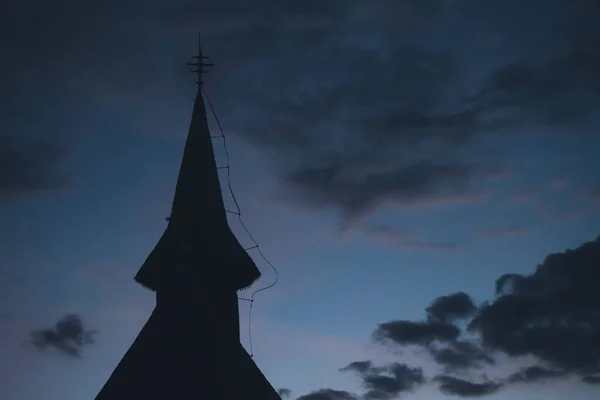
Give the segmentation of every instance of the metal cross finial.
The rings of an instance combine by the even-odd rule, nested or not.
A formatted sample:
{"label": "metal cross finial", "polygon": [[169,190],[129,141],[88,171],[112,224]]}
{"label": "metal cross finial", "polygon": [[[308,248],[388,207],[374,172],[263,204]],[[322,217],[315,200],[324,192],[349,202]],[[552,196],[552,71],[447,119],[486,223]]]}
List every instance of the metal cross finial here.
{"label": "metal cross finial", "polygon": [[201,46],[200,35],[198,37],[198,55],[191,58],[190,62],[187,63],[188,67],[190,71],[198,74],[197,84],[201,85],[203,84],[202,79],[202,75],[205,73],[211,72],[210,71],[214,65],[213,63],[206,63],[205,60],[208,60],[208,57],[204,56],[203,55]]}

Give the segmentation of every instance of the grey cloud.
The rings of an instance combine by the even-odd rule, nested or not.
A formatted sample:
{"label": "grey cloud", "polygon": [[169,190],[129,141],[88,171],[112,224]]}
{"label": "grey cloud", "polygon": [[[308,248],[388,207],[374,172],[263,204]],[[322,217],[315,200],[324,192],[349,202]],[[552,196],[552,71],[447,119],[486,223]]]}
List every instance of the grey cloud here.
{"label": "grey cloud", "polygon": [[394,363],[381,367],[374,367],[370,361],[353,362],[340,370],[357,372],[366,391],[363,397],[368,400],[385,400],[397,398],[401,394],[414,391],[418,387],[422,385],[426,382],[422,369],[418,368],[412,368],[404,364]]}
{"label": "grey cloud", "polygon": [[[417,144],[433,135],[429,128],[415,131],[410,114],[424,107],[429,108],[438,102],[438,96],[458,74],[460,69],[450,54],[428,51],[414,46],[383,42],[380,49],[351,44],[353,31],[341,35],[304,36],[296,39],[309,46],[310,59],[306,58],[296,44],[289,50],[281,50],[275,60],[261,60],[255,69],[229,77],[228,92],[235,95],[234,100],[248,101],[246,111],[243,115],[246,138],[262,145],[292,154],[301,151],[301,161],[311,162],[311,153],[321,154],[333,150],[341,150],[339,144],[361,149],[367,147],[373,148],[375,155],[382,153],[381,144]],[[404,113],[410,116],[403,119],[396,116]],[[436,125],[435,132],[444,130]],[[389,148],[399,151],[399,146]],[[234,117],[230,123],[237,124]],[[235,104],[227,104],[235,109]],[[406,133],[401,130],[406,125]]]}
{"label": "grey cloud", "polygon": [[[267,71],[260,70],[264,77],[239,76],[243,82],[234,77],[229,81],[239,89],[248,85],[246,81],[263,83],[239,95],[250,104],[243,114],[231,119],[232,129],[245,132],[245,138],[273,151],[274,156],[285,159],[284,188],[289,189],[308,205],[339,210],[346,225],[360,219],[385,202],[407,205],[430,203],[449,198],[469,200],[473,194],[472,181],[490,175],[487,170],[468,162],[452,160],[454,153],[446,147],[462,144],[474,131],[478,123],[474,112],[439,115],[434,111],[450,84],[461,76],[460,64],[450,54],[401,45],[382,50],[345,46],[326,38],[312,48],[311,57],[320,67],[309,74],[302,70],[290,76],[275,71],[267,76]],[[430,143],[446,156],[439,158],[425,147]],[[286,56],[291,64],[297,56],[295,52]],[[305,61],[299,59],[296,65],[303,65]],[[267,65],[268,72],[276,67]],[[237,127],[235,120],[245,125]]]}
{"label": "grey cloud", "polygon": [[292,392],[290,389],[286,388],[279,388],[277,392],[281,398],[286,398],[286,399],[291,397]]}
{"label": "grey cloud", "polygon": [[477,308],[468,294],[464,292],[458,292],[450,295],[438,297],[426,308],[428,319],[448,323],[471,316],[477,311]]}
{"label": "grey cloud", "polygon": [[441,375],[434,378],[435,382],[439,383],[440,391],[445,394],[462,397],[483,397],[497,392],[502,386],[502,384],[489,381],[477,383],[454,377],[445,375]]}
{"label": "grey cloud", "polygon": [[[548,21],[555,24],[542,36],[547,43],[554,43],[554,46],[543,46],[544,51],[533,52],[533,57],[515,60],[497,69],[491,73],[484,87],[476,97],[475,101],[484,113],[510,112],[517,122],[527,120],[531,122],[553,125],[564,125],[574,123],[593,112],[600,104],[600,57],[596,49],[600,46],[600,33],[596,21],[600,13],[598,3],[590,0],[557,1],[549,10]],[[530,1],[527,8],[532,9],[537,5],[542,6],[547,3]],[[510,2],[512,6],[521,8],[521,4]]]}
{"label": "grey cloud", "polygon": [[[342,187],[330,177],[345,166],[366,169],[374,165],[387,165],[390,172],[409,163],[407,152],[420,153],[428,160],[438,155],[432,148],[444,149],[446,155],[458,155],[457,146],[468,147],[473,137],[495,130],[511,128],[515,124],[527,123],[528,118],[537,123],[558,124],[578,121],[597,107],[599,80],[594,68],[599,62],[594,49],[598,47],[598,31],[591,15],[598,15],[596,6],[584,0],[562,5],[565,15],[573,14],[570,23],[556,30],[562,37],[567,36],[567,44],[556,46],[538,60],[512,60],[490,74],[479,94],[452,111],[445,111],[443,103],[452,97],[461,99],[460,89],[450,96],[448,92],[461,81],[464,71],[454,55],[411,47],[400,47],[383,63],[384,58],[374,50],[357,57],[365,71],[354,75],[350,73],[346,82],[331,83],[295,99],[292,105],[280,100],[276,115],[287,122],[273,125],[283,128],[270,130],[282,134],[281,139],[303,133],[305,149],[311,156],[290,174],[288,181],[301,190],[308,203],[322,207],[338,207],[346,218],[367,213],[385,201],[403,203],[403,188],[393,179],[389,181],[389,190],[375,190],[364,177],[355,177],[352,183]],[[339,132],[344,133],[341,142],[349,153],[354,148],[368,148],[363,157],[349,158],[332,165],[321,161],[332,159],[325,149],[332,145],[322,138],[336,137]],[[551,25],[564,15],[555,9],[549,16]],[[386,152],[395,152],[395,161],[389,161]],[[427,197],[435,198],[445,194],[433,191]],[[362,71],[360,67],[350,67],[348,71]],[[453,190],[450,182],[440,182]],[[369,81],[360,79],[361,75],[370,77]],[[426,201],[425,195],[415,201]],[[517,6],[513,1],[506,8]],[[357,163],[356,158],[363,160],[363,164]],[[344,59],[346,65],[355,65]],[[424,143],[430,144],[424,151]]]}
{"label": "grey cloud", "polygon": [[460,330],[452,324],[432,321],[417,322],[400,320],[379,324],[373,333],[373,338],[379,342],[400,345],[425,345],[435,341],[448,342],[456,340],[460,334]]}
{"label": "grey cloud", "polygon": [[17,134],[10,134],[0,133],[0,200],[17,196],[28,195],[41,191],[65,187],[67,183],[66,179],[60,172],[59,166],[65,159],[67,154],[65,148],[51,139],[28,137],[25,133]]}
{"label": "grey cloud", "polygon": [[590,376],[586,376],[582,377],[582,381],[585,383],[592,384],[600,384],[600,375],[588,375]]}
{"label": "grey cloud", "polygon": [[[10,91],[26,92],[33,98],[36,89],[53,82],[51,93],[66,92],[71,99],[108,103],[117,102],[140,108],[140,116],[165,107],[165,94],[174,97],[194,80],[184,69],[188,50],[171,44],[186,35],[193,44],[192,33],[201,27],[209,54],[218,65],[207,84],[220,87],[214,98],[217,108],[229,110],[227,129],[242,132],[245,138],[273,150],[284,159],[297,161],[285,177],[286,187],[304,192],[312,205],[339,208],[346,219],[355,218],[386,201],[413,203],[469,194],[470,178],[483,172],[471,168],[470,163],[452,160],[439,161],[426,152],[417,160],[411,158],[424,141],[439,142],[445,146],[462,143],[474,133],[479,123],[476,111],[439,111],[442,99],[463,74],[462,65],[451,52],[430,49],[398,39],[405,30],[421,30],[444,19],[450,11],[445,1],[431,0],[422,2],[381,0],[369,4],[367,14],[363,2],[310,1],[292,4],[263,0],[251,7],[241,1],[207,2],[174,1],[165,8],[153,2],[132,1],[123,6],[111,0],[86,7],[77,2],[64,0],[50,5],[31,3],[26,13],[20,4],[10,2],[6,15],[10,16],[3,28],[3,38],[20,37],[19,45],[5,39],[10,56],[2,71],[30,84]],[[365,170],[382,167],[387,171],[371,173],[366,184],[355,176],[329,190],[322,184],[329,172],[350,169],[358,159]],[[353,157],[344,157],[329,165],[332,153],[346,152],[343,148],[352,148]],[[376,38],[377,45],[359,44],[358,39],[366,36]],[[423,244],[416,242],[408,247],[419,248]],[[46,60],[42,71],[38,59]],[[66,112],[59,117],[69,119]]]}
{"label": "grey cloud", "polygon": [[81,318],[75,314],[69,314],[59,320],[54,328],[49,328],[31,331],[31,342],[38,350],[43,351],[49,347],[53,347],[60,352],[71,357],[77,358],[81,356],[81,351],[84,346],[92,343],[97,330],[85,330]]}
{"label": "grey cloud", "polygon": [[426,348],[431,354],[436,362],[444,368],[444,372],[449,373],[457,373],[481,368],[487,365],[494,365],[496,362],[494,358],[483,349],[475,341],[461,341],[449,342],[446,346],[434,345],[430,345]]}
{"label": "grey cloud", "polygon": [[[487,115],[503,108],[527,110],[521,114],[570,120],[579,114],[566,106],[594,108],[598,85],[596,47],[598,34],[595,19],[597,5],[588,0],[562,2],[574,21],[556,35],[566,38],[565,49],[532,67],[525,61],[512,61],[491,74],[478,94],[470,102],[454,104],[463,97],[468,69],[457,52],[411,40],[419,31],[446,26],[453,17],[481,12],[478,2],[466,1],[460,8],[441,0],[415,1],[372,1],[367,8],[363,2],[307,1],[286,3],[264,0],[249,5],[239,0],[217,2],[177,0],[165,7],[155,2],[131,1],[125,6],[113,0],[91,5],[65,0],[50,4],[9,2],[0,33],[8,55],[1,69],[16,82],[28,82],[20,89],[1,90],[9,99],[17,91],[28,91],[32,98],[36,90],[54,81],[53,93],[69,92],[69,97],[120,101],[147,110],[165,108],[165,93],[175,99],[194,80],[185,70],[185,62],[193,44],[192,35],[201,28],[207,49],[217,65],[206,87],[218,87],[214,100],[218,109],[228,110],[227,127],[290,162],[285,188],[298,189],[312,205],[340,209],[346,218],[363,214],[389,200],[403,204],[469,195],[473,178],[490,178],[481,170],[470,170],[469,177],[432,179],[427,170],[414,179],[423,179],[424,193],[406,186],[397,179],[421,160],[443,168],[454,165],[471,166],[469,151],[472,138],[497,127],[488,125]],[[352,176],[344,186],[336,185],[330,191],[323,187],[323,175],[357,165],[364,169],[382,168],[389,172],[373,174],[367,182]],[[328,164],[329,159],[341,152],[354,155]],[[145,102],[131,101],[137,96]],[[507,8],[522,5],[510,3]]]}
{"label": "grey cloud", "polygon": [[568,373],[562,370],[553,369],[549,368],[539,365],[535,365],[524,368],[510,376],[507,380],[510,383],[537,383],[542,382],[548,380],[555,380],[560,378],[564,378],[568,377]]}
{"label": "grey cloud", "polygon": [[357,372],[360,374],[364,374],[369,372],[373,370],[374,368],[372,361],[368,360],[364,360],[366,361],[355,361],[340,369],[341,372],[345,372],[352,371]]}
{"label": "grey cloud", "polygon": [[464,111],[456,114],[438,115],[428,115],[416,110],[402,111],[398,114],[394,114],[391,110],[386,110],[378,115],[372,115],[356,121],[356,126],[364,131],[366,139],[370,142],[380,144],[392,143],[396,144],[413,145],[428,139],[434,139],[451,144],[461,144],[468,140],[481,127],[478,123],[478,114],[473,110]]}
{"label": "grey cloud", "polygon": [[444,164],[425,161],[402,165],[377,167],[366,165],[349,165],[342,161],[318,167],[299,169],[287,177],[287,182],[299,192],[306,203],[318,206],[338,206],[347,220],[359,219],[383,202],[394,202],[409,205],[434,199],[434,197],[461,193],[466,194],[470,191],[468,184],[478,169],[474,166],[454,163]]}
{"label": "grey cloud", "polygon": [[355,395],[346,391],[337,390],[331,389],[321,389],[299,397],[295,400],[358,400],[358,397]]}

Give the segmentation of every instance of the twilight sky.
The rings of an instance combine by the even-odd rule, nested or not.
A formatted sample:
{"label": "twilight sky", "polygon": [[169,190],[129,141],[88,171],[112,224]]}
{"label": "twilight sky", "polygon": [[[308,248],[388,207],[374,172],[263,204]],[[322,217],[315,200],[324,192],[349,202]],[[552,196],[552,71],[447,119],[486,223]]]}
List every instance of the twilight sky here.
{"label": "twilight sky", "polygon": [[[600,395],[600,298],[596,283],[600,277],[600,116],[600,3],[595,0],[310,0],[131,1],[7,0],[0,7],[0,251],[0,399],[76,400],[94,398],[149,316],[155,296],[133,282],[133,276],[165,229],[196,87],[185,64],[196,49],[196,33],[202,32],[204,50],[216,65],[205,85],[229,139],[233,185],[247,226],[280,273],[279,285],[258,295],[251,320],[255,362],[284,397],[301,400],[490,398],[494,400],[591,399]],[[248,303],[240,302],[243,343],[248,350]],[[255,287],[271,284],[275,273],[253,252],[264,277]],[[233,218],[231,224],[243,244],[251,243]],[[225,162],[220,140],[215,142],[217,159]]]}

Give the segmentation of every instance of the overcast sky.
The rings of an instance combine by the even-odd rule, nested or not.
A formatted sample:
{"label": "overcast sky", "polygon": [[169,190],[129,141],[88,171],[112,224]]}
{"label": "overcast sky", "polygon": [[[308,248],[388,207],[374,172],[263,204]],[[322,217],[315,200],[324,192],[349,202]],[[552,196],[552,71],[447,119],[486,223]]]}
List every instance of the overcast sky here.
{"label": "overcast sky", "polygon": [[[196,88],[185,62],[196,52],[198,31],[215,66],[205,85],[229,140],[232,183],[247,226],[280,273],[279,285],[257,295],[251,323],[255,360],[275,388],[290,400],[435,399],[480,396],[494,400],[593,399],[600,395],[600,298],[596,283],[600,277],[600,117],[600,3],[595,0],[309,0],[131,1],[7,0],[0,9],[0,399],[94,399],[154,308],[154,295],[133,282],[133,276],[165,229]],[[271,284],[275,273],[253,252],[264,277],[254,287]],[[248,349],[248,303],[240,302],[243,344]],[[243,244],[251,243],[233,218],[230,223]],[[220,141],[214,142],[218,162],[226,163]]]}

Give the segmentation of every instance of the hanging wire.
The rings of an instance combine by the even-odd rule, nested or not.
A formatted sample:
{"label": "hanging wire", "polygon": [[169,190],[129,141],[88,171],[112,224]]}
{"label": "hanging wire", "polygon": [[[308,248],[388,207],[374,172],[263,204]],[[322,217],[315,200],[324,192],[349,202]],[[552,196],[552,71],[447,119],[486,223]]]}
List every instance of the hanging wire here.
{"label": "hanging wire", "polygon": [[275,280],[270,284],[258,289],[254,290],[249,299],[247,298],[238,297],[238,299],[246,301],[250,303],[248,324],[248,333],[250,352],[250,357],[253,357],[252,328],[252,311],[254,302],[254,298],[257,293],[270,289],[278,283],[279,275],[277,268],[272,264],[262,251],[259,245],[251,233],[242,220],[241,211],[240,207],[232,187],[230,173],[230,160],[226,137],[217,114],[209,97],[203,86],[200,85],[202,93],[206,98],[207,102],[214,117],[220,132],[220,136],[213,136],[212,138],[223,138],[223,145],[226,157],[226,166],[221,168],[227,170],[227,185],[237,211],[226,211],[229,213],[237,215],[240,224],[248,236],[253,241],[254,245],[244,250],[256,249],[259,254],[268,265],[272,268],[275,273]]}

